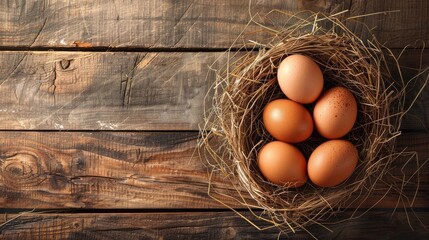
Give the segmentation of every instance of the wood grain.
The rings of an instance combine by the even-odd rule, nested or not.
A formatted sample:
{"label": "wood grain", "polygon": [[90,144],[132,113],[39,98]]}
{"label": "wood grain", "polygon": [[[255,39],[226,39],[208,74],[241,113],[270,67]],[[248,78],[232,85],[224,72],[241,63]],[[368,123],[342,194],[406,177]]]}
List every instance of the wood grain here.
{"label": "wood grain", "polygon": [[[136,1],[126,0],[102,1],[104,0],[90,1],[38,0],[24,1],[13,0],[0,2],[0,47],[77,47],[81,48],[98,47],[179,48],[228,48],[247,25],[250,19],[248,0],[218,1],[201,0],[172,2],[167,0]],[[398,12],[369,16],[363,19],[364,23],[373,28],[377,37],[388,46],[401,48],[418,40],[428,41],[429,33],[428,19],[429,5],[425,0],[402,1],[398,0],[392,1],[349,0],[345,1],[328,0],[300,1],[252,1],[250,11],[255,20],[266,23],[269,27],[283,26],[287,22],[284,14],[266,14],[275,9],[286,12],[294,12],[306,10],[328,13],[336,13],[343,10],[350,10],[344,16],[354,16],[386,11],[401,10]],[[266,37],[255,24],[250,24],[245,31],[246,37],[238,39],[238,43],[249,39],[260,41]],[[361,24],[357,25],[350,20],[350,28],[363,38],[368,37]]]}
{"label": "wood grain", "polygon": [[[183,207],[196,208],[215,208],[220,206],[207,195],[208,181],[208,173],[195,151],[197,133],[105,133],[101,132],[87,133],[44,132],[3,132],[0,149],[1,169],[0,175],[1,183],[1,191],[0,203],[1,207],[16,208],[26,207],[45,208],[179,208]],[[233,193],[230,185],[220,178],[215,178],[216,185],[222,189],[227,194]],[[231,204],[231,200],[225,200]]]}
{"label": "wood grain", "polygon": [[[279,236],[283,239],[308,239],[312,237],[302,230],[288,235],[279,233],[279,229],[273,228],[260,231],[231,211],[226,212],[146,213],[100,213],[52,214],[29,213],[19,216],[15,214],[9,214],[0,220],[0,224],[10,220],[0,227],[0,238],[5,240],[14,239],[43,239],[47,240],[60,239],[80,240],[85,239],[176,239],[275,239]],[[392,210],[377,210],[356,219],[343,221],[345,222],[326,225],[332,232],[317,226],[311,226],[308,230],[319,239],[373,239],[377,236],[383,239],[424,239],[429,237],[429,233],[423,229],[429,227],[429,212],[419,212],[415,215],[401,211],[392,215]],[[248,212],[239,212],[262,228],[270,225],[257,219]],[[351,216],[351,212],[344,212],[336,215],[334,221],[344,220]],[[409,227],[409,223],[413,226],[414,231]],[[363,214],[361,210],[355,214]]]}
{"label": "wood grain", "polygon": [[[429,26],[416,19],[429,19],[429,2],[417,0],[405,1],[396,0],[390,1],[382,1],[378,0],[374,1],[361,1],[347,0],[350,16],[354,16],[391,11],[393,13],[379,14],[359,19],[374,31],[375,35],[379,41],[389,47],[394,47],[401,48],[410,44],[412,45],[421,42],[428,44],[429,36]],[[351,22],[349,22],[348,27],[358,36],[364,39],[368,37],[368,32],[364,30],[363,25]],[[413,37],[406,37],[409,35],[413,35]]]}
{"label": "wood grain", "polygon": [[[215,79],[214,71],[209,71],[209,66],[218,60],[212,67],[216,68],[226,63],[226,55],[220,52],[105,52],[29,52],[0,52],[0,96],[0,129],[31,130],[197,130],[203,121],[205,97]],[[429,85],[417,101],[403,122],[403,129],[423,130],[429,128],[429,107],[426,103],[429,98]],[[410,49],[402,54],[400,59],[404,66],[404,78],[409,79],[417,73],[410,68],[419,68],[421,58],[423,67],[429,66],[429,50],[425,50],[422,56],[419,49]],[[429,75],[429,70],[416,81],[416,87],[410,89],[406,96],[408,104],[412,101],[423,82]],[[393,53],[399,55],[401,51],[397,50]]]}
{"label": "wood grain", "polygon": [[[225,208],[208,196],[208,174],[202,160],[195,150],[198,132],[87,132],[18,132],[10,131],[1,133],[0,144],[0,205],[4,208],[111,208],[163,208]],[[398,145],[398,151],[406,147],[411,151],[418,151],[419,161],[413,160],[407,163],[407,158],[395,160],[395,177],[410,182],[403,186],[403,192],[407,197],[398,202],[398,196],[393,188],[378,206],[382,207],[409,206],[412,201],[416,188],[416,176],[420,177],[420,188],[414,203],[414,207],[424,207],[429,204],[427,196],[429,189],[429,167],[423,164],[429,157],[429,140],[427,133],[401,135]],[[234,198],[239,198],[230,181],[220,174],[215,174],[212,178],[212,194],[227,204],[238,208],[242,207]],[[361,207],[370,207],[383,197],[384,191],[375,191]],[[252,202],[250,196],[241,192],[247,202]],[[419,175],[412,175],[420,167]],[[351,205],[357,207],[360,200]],[[383,188],[382,184],[376,187]],[[231,198],[222,195],[233,196]]]}
{"label": "wood grain", "polygon": [[214,78],[214,72],[208,72],[208,65],[215,61],[220,55],[219,53],[124,53],[40,52],[1,52],[0,57],[0,93],[3,97],[0,101],[0,129],[81,130],[196,130],[203,117],[204,98]]}
{"label": "wood grain", "polygon": [[[208,72],[208,67],[218,58],[221,64],[226,62],[221,52],[235,43],[241,45],[249,40],[263,41],[268,35],[253,23],[248,24],[251,16],[273,28],[285,25],[285,15],[269,11],[276,9],[286,12],[308,10],[335,13],[346,9],[345,17],[388,11],[392,12],[359,18],[374,30],[375,36],[398,55],[401,49],[409,44],[423,47],[429,38],[429,2],[424,0],[399,1],[339,0],[253,1],[249,8],[249,0],[189,0],[179,1],[159,0],[137,1],[128,0],[92,1],[56,0],[0,1],[0,129],[0,177],[0,213],[5,215],[0,220],[0,239],[259,239],[276,239],[279,235],[276,229],[260,231],[208,196],[208,172],[196,151],[198,125],[202,122],[205,96],[214,80],[213,72]],[[359,206],[362,197],[354,195],[349,209],[332,217],[332,222],[362,215],[367,207],[377,206],[362,217],[328,226],[332,231],[313,225],[310,231],[321,239],[372,239],[376,238],[429,239],[429,197],[429,134],[425,131],[429,128],[428,85],[403,120],[402,129],[405,133],[398,140],[396,150],[416,151],[419,158],[398,158],[393,164],[393,178],[407,183],[401,189],[393,188],[386,197],[383,191],[375,191]],[[267,225],[255,218],[232,198],[238,195],[227,178],[219,174],[212,174],[213,195],[263,227]],[[415,68],[429,67],[429,51],[406,50],[401,58],[405,80],[416,74]],[[428,71],[408,87],[406,102],[410,104],[428,75]],[[346,25],[362,39],[369,37],[362,24],[347,20]],[[34,208],[51,212],[19,215],[17,209],[30,210]],[[280,237],[284,238],[309,239],[310,235],[301,231],[294,235]],[[238,188],[245,200],[251,202],[251,197]],[[397,190],[403,193],[399,202]],[[415,214],[406,207],[414,206]],[[236,38],[244,29],[244,36]],[[364,208],[353,212],[354,207]],[[112,49],[116,52],[101,52]]]}

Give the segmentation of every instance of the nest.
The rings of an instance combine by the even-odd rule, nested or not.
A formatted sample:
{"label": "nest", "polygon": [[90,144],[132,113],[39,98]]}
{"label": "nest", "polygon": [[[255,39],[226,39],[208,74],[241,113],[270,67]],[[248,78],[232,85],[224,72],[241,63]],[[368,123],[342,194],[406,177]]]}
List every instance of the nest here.
{"label": "nest", "polygon": [[[393,79],[394,75],[401,76],[397,59],[370,34],[368,40],[363,41],[345,26],[346,19],[306,12],[293,15],[285,15],[288,27],[270,28],[260,25],[262,31],[271,35],[262,43],[253,42],[253,48],[247,44],[225,53],[228,63],[213,70],[216,74],[216,81],[207,99],[212,105],[206,113],[205,124],[201,130],[202,136],[200,143],[206,160],[211,171],[223,176],[237,189],[237,193],[227,196],[235,199],[261,219],[285,232],[294,232],[313,224],[324,224],[329,217],[347,207],[359,208],[374,191],[385,191],[377,195],[381,198],[393,190],[400,192],[404,184],[391,175],[392,161],[407,154],[408,158],[416,157],[412,154],[395,151],[395,140],[400,134],[401,121],[407,110],[405,103],[406,84],[402,78]],[[276,75],[278,66],[283,59],[291,54],[301,54],[311,57],[320,66],[324,76],[324,90],[334,86],[342,86],[353,92],[358,104],[358,119],[352,131],[343,138],[353,142],[359,151],[359,160],[355,171],[348,180],[333,188],[321,188],[314,185],[309,181],[301,188],[286,188],[269,183],[264,179],[257,166],[257,153],[262,146],[273,139],[264,128],[262,121],[262,112],[267,103],[278,98],[286,98],[278,86]],[[314,133],[307,141],[296,145],[307,158],[316,146],[325,140]],[[245,189],[257,204],[247,201],[240,192]],[[209,187],[209,194],[221,202],[220,198],[214,197],[214,187]],[[407,198],[408,204],[412,205],[413,198]],[[254,209],[262,209],[263,213],[256,213]]]}

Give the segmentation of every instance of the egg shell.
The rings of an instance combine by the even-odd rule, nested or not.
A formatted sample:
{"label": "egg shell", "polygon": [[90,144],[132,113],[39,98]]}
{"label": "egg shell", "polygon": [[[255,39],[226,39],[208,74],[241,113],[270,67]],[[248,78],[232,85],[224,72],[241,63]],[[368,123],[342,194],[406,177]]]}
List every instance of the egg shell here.
{"label": "egg shell", "polygon": [[318,186],[323,187],[332,187],[341,183],[351,176],[358,162],[358,152],[355,146],[347,140],[328,140],[317,147],[312,153],[309,158],[307,166],[308,175],[311,181]]}
{"label": "egg shell", "polygon": [[323,75],[321,70],[317,64],[309,57],[298,54],[287,56],[280,64],[277,73],[277,77],[279,85],[283,93],[290,99],[302,104],[308,104],[314,102],[320,95],[323,89]]}
{"label": "egg shell", "polygon": [[274,141],[268,143],[262,147],[258,154],[258,166],[263,176],[270,182],[281,186],[290,187],[298,187],[304,185],[308,178],[307,175],[307,163],[302,153],[294,145],[278,141]]}
{"label": "egg shell", "polygon": [[263,118],[264,126],[271,135],[278,140],[290,143],[296,143],[304,141],[312,134],[314,127],[313,120],[310,113],[302,105],[287,99],[277,99],[267,104],[263,112]]}
{"label": "egg shell", "polygon": [[344,87],[334,87],[323,93],[316,103],[313,112],[314,125],[318,133],[324,137],[330,139],[335,139],[340,138],[347,134],[353,127],[356,121],[357,115],[357,103],[352,93]]}

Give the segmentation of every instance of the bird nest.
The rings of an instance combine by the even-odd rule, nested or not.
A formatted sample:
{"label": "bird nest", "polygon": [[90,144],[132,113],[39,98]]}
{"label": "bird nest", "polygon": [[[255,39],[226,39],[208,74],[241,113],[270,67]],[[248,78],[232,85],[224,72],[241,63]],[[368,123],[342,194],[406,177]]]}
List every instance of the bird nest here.
{"label": "bird nest", "polygon": [[[381,45],[368,29],[369,39],[362,40],[346,27],[345,22],[352,20],[315,13],[306,12],[292,15],[285,13],[287,27],[269,28],[260,24],[261,31],[268,33],[269,37],[262,43],[253,42],[253,48],[247,44],[238,49],[226,51],[227,64],[212,70],[216,73],[216,80],[207,99],[212,105],[206,112],[205,123],[201,130],[200,148],[211,172],[222,175],[237,189],[237,193],[227,196],[238,201],[240,205],[246,207],[261,219],[285,232],[294,232],[315,223],[322,225],[335,213],[349,207],[358,208],[368,203],[367,199],[376,191],[381,198],[394,190],[400,193],[404,183],[392,174],[393,162],[400,157],[414,158],[415,154],[395,151],[395,141],[400,134],[401,121],[407,110],[405,103],[405,92],[407,85],[401,77],[399,65],[390,50]],[[275,185],[265,180],[257,166],[257,153],[262,146],[273,139],[264,128],[262,120],[262,112],[267,103],[278,98],[285,98],[277,83],[277,69],[282,60],[291,54],[301,54],[311,57],[320,67],[323,73],[325,83],[324,90],[337,85],[344,87],[353,92],[358,104],[358,117],[352,131],[343,138],[353,143],[358,149],[359,159],[355,170],[348,180],[333,188],[320,188],[308,181],[302,188],[290,188]],[[296,145],[307,157],[324,139],[314,133],[307,141]],[[243,188],[256,202],[249,202],[242,194]],[[210,185],[209,194],[214,197],[216,189]],[[413,198],[407,198],[408,204],[412,205]],[[215,197],[220,203],[222,198]]]}

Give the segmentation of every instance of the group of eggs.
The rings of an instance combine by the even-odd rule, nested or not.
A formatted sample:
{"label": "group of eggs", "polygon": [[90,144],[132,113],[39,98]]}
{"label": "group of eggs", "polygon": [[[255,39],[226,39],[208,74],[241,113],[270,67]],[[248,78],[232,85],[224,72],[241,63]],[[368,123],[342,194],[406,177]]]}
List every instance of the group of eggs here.
{"label": "group of eggs", "polygon": [[[266,105],[263,111],[263,121],[265,128],[276,140],[268,143],[261,148],[257,155],[258,166],[265,179],[274,184],[287,187],[299,187],[305,184],[308,178],[316,185],[322,187],[332,187],[341,183],[351,176],[358,162],[358,152],[355,146],[350,142],[341,138],[350,132],[354,125],[357,117],[357,103],[352,93],[344,87],[332,87],[322,93],[324,85],[323,74],[317,63],[309,57],[295,53],[285,58],[278,67],[277,78],[280,88],[287,98],[273,100]],[[307,161],[302,153],[294,144],[307,140],[312,134],[314,129],[327,140],[314,149]],[[314,103],[312,114],[303,106]]]}

